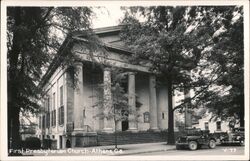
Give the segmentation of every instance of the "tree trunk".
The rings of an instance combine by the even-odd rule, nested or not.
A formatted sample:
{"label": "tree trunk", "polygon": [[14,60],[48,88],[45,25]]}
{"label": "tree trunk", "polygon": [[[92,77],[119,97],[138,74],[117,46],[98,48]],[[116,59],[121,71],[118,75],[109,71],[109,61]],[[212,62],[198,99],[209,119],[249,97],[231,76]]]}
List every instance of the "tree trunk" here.
{"label": "tree trunk", "polygon": [[245,123],[244,114],[244,106],[243,104],[243,109],[240,109],[239,115],[240,119],[240,127],[244,127]]}
{"label": "tree trunk", "polygon": [[8,129],[8,148],[13,149],[18,149],[21,147],[20,142],[20,135],[19,130],[20,124],[19,120],[20,108],[18,104],[18,99],[20,84],[19,84],[18,71],[17,65],[18,63],[18,58],[20,54],[20,47],[22,42],[20,42],[21,38],[20,36],[20,32],[18,28],[21,24],[21,9],[20,7],[16,7],[14,11],[15,15],[14,16],[16,30],[13,31],[12,50],[8,52],[9,56],[9,65],[10,67],[8,71],[9,80],[8,81],[8,115],[7,113],[8,119],[7,125]]}
{"label": "tree trunk", "polygon": [[174,129],[174,118],[172,104],[172,80],[171,76],[167,78],[168,82],[168,133],[167,144],[169,145],[173,145],[175,144]]}
{"label": "tree trunk", "polygon": [[21,146],[20,141],[21,141],[20,136],[19,127],[20,129],[20,124],[19,117],[20,109],[16,107],[9,105],[8,110],[8,135],[9,145],[9,149],[20,149]]}

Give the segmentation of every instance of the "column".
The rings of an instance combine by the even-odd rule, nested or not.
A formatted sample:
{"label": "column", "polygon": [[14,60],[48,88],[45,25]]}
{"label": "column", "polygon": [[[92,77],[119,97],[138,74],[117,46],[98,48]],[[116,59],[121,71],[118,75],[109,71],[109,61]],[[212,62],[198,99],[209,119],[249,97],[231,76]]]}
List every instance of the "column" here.
{"label": "column", "polygon": [[156,79],[154,75],[150,75],[149,78],[149,96],[150,110],[149,108],[150,114],[150,129],[154,130],[158,130],[157,115],[157,109],[156,92]]}
{"label": "column", "polygon": [[77,77],[76,88],[74,90],[74,130],[83,130],[84,121],[82,115],[83,100],[83,64],[79,62],[75,64],[75,66],[77,69]]}
{"label": "column", "polygon": [[111,82],[111,73],[110,68],[105,68],[104,70],[103,77],[104,93],[103,91],[104,103],[103,102],[104,106],[103,112],[104,114],[104,129],[102,129],[106,132],[112,132],[113,129],[112,128],[113,119],[111,115],[113,111],[112,106],[112,99]]}
{"label": "column", "polygon": [[127,130],[132,131],[137,131],[136,113],[136,105],[135,88],[135,73],[133,72],[129,72],[128,77],[128,102],[129,108],[131,111],[131,113],[129,115],[129,129]]}

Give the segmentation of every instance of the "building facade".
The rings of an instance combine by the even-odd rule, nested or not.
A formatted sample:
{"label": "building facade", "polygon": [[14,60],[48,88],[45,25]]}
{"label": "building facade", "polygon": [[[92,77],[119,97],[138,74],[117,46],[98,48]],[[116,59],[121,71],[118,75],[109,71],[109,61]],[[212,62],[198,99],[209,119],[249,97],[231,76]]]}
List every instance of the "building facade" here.
{"label": "building facade", "polygon": [[[208,130],[212,133],[223,132],[230,132],[231,130],[229,125],[230,121],[228,120],[221,120],[220,118],[216,119],[217,120],[212,119],[212,113],[206,112],[204,116],[198,120],[194,125],[193,123],[193,127],[198,128],[200,128],[202,130]],[[238,120],[236,120],[235,127],[240,127],[239,123],[236,123],[240,121]]]}
{"label": "building facade", "polygon": [[[98,132],[103,133],[114,133],[114,120],[98,117],[98,113],[105,109],[94,106],[98,100],[94,95],[98,93],[97,87],[100,83],[104,85],[103,97],[106,101],[105,107],[111,106],[111,81],[112,67],[118,67],[128,72],[125,78],[124,88],[128,95],[128,103],[131,108],[137,112],[133,114],[129,114],[128,120],[118,122],[117,127],[117,131],[129,131],[135,133],[146,131],[163,131],[168,129],[168,109],[167,84],[156,85],[156,76],[149,71],[149,64],[136,65],[131,63],[129,58],[131,54],[124,45],[119,36],[121,26],[103,28],[94,30],[99,39],[107,50],[109,52],[104,56],[97,51],[91,53],[85,45],[87,43],[83,33],[77,32],[66,38],[58,54],[62,56],[69,54],[68,51],[80,58],[73,64],[74,68],[64,67],[57,65],[60,60],[55,58],[44,77],[41,85],[44,91],[44,96],[42,101],[44,110],[39,117],[39,127],[36,134],[42,139],[50,139],[54,140],[54,147],[59,148],[96,145],[96,136]],[[72,70],[77,70],[76,83],[74,85],[75,79]],[[97,64],[101,64],[105,66],[101,69],[98,65],[93,66],[93,61]],[[136,102],[140,102],[141,106],[137,108]]]}

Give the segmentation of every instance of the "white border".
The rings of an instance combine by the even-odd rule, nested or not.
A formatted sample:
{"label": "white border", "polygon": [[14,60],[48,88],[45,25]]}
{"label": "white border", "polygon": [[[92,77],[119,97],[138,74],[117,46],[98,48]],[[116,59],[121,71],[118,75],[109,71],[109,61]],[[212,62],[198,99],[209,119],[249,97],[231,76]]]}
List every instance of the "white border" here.
{"label": "white border", "polygon": [[[1,118],[0,122],[1,132],[0,138],[1,143],[0,150],[0,160],[73,160],[71,159],[78,160],[183,160],[185,157],[185,160],[204,160],[249,160],[249,101],[250,100],[249,93],[249,29],[249,0],[233,0],[227,1],[223,0],[195,1],[188,0],[184,1],[175,1],[171,0],[167,1],[70,1],[72,0],[64,1],[41,1],[13,0],[3,0],[1,3],[1,69],[1,73],[0,77],[1,81],[1,103],[0,114]],[[148,156],[146,157],[140,156],[76,156],[50,157],[52,156],[44,157],[8,157],[7,154],[7,114],[7,66],[6,62],[7,58],[6,51],[7,51],[6,42],[6,7],[9,6],[115,6],[113,5],[124,6],[141,6],[164,5],[214,5],[218,6],[223,5],[244,5],[244,60],[245,60],[244,64],[245,98],[245,128],[246,136],[245,155],[224,155],[204,156],[206,155],[188,156],[183,155],[181,156],[170,156],[166,155],[162,156]]]}

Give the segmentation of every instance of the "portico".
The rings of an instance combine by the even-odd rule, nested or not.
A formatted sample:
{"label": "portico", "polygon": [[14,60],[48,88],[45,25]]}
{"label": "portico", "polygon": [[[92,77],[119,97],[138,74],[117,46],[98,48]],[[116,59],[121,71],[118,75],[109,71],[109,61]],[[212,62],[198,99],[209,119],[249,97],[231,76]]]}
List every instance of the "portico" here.
{"label": "portico", "polygon": [[[119,39],[118,33],[119,30],[115,28],[115,30],[109,30],[104,35],[99,35],[101,40],[105,39],[108,54],[104,56],[98,52],[90,53],[84,46],[85,40],[81,38],[81,33],[73,34],[72,39],[79,40],[73,43],[70,51],[76,55],[78,59],[73,65],[73,70],[59,68],[49,71],[47,80],[46,91],[51,91],[51,83],[53,86],[53,92],[46,95],[54,99],[56,112],[55,117],[59,117],[58,110],[60,95],[64,96],[64,106],[65,110],[64,117],[64,122],[59,125],[57,120],[55,122],[56,126],[49,127],[51,132],[45,135],[55,135],[55,138],[60,138],[58,142],[67,141],[72,147],[77,146],[82,146],[96,144],[92,139],[96,138],[98,133],[112,134],[115,130],[115,124],[113,112],[112,74],[114,74],[112,70],[113,67],[121,69],[127,73],[124,82],[124,91],[126,91],[129,111],[127,120],[117,122],[116,130],[121,132],[125,131],[133,133],[137,133],[150,131],[157,132],[167,130],[168,126],[168,109],[167,84],[155,85],[158,79],[156,75],[149,70],[150,64],[146,63],[140,64],[134,64],[129,61],[131,53],[122,47],[122,43]],[[95,105],[101,99],[103,103],[102,107]],[[101,92],[97,90],[100,85],[103,87]],[[64,90],[58,90],[61,85]],[[58,80],[63,83],[57,85]],[[97,93],[101,97],[95,97]],[[88,58],[91,53],[92,57]],[[100,116],[101,112],[104,116]],[[82,41],[84,43],[78,43]]]}

